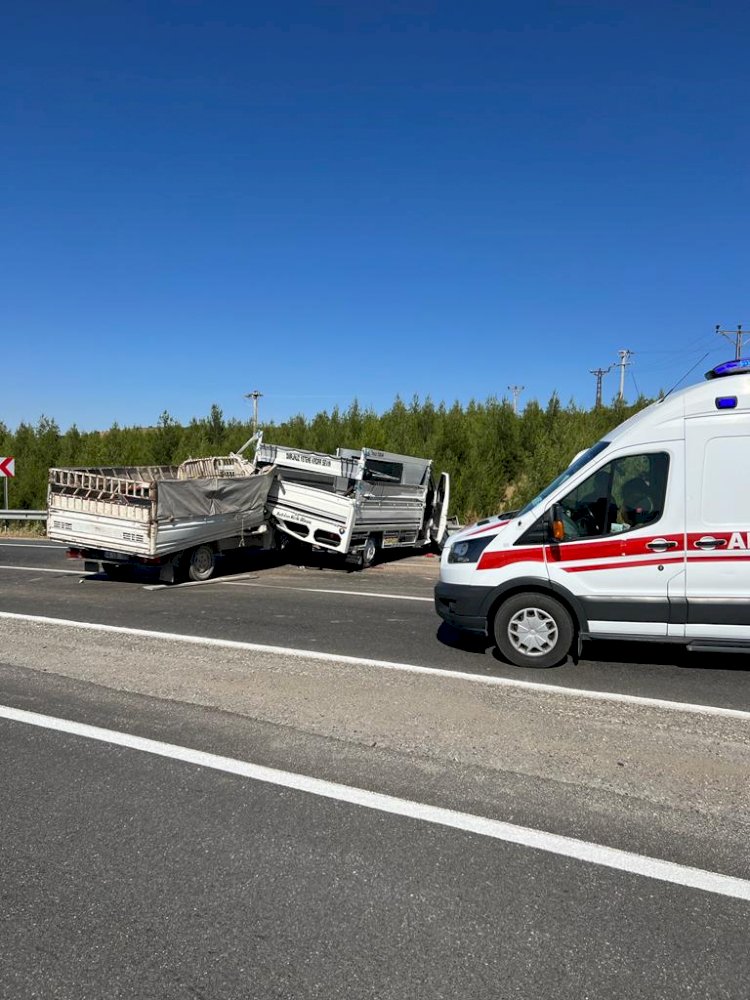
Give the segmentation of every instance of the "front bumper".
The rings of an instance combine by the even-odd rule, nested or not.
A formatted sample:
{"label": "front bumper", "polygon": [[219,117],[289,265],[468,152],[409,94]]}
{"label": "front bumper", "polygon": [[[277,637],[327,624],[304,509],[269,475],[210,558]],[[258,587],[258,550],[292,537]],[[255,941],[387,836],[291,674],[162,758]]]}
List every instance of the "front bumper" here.
{"label": "front bumper", "polygon": [[459,584],[451,584],[440,582],[436,585],[434,594],[436,612],[446,623],[459,630],[485,635],[488,633],[487,610],[493,588]]}

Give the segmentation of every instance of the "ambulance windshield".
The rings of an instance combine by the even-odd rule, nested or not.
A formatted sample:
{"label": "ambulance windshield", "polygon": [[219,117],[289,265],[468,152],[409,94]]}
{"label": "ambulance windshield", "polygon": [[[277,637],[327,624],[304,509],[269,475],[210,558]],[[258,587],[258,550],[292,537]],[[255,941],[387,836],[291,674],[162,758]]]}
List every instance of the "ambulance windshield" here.
{"label": "ambulance windshield", "polygon": [[520,510],[516,516],[520,517],[526,514],[553,493],[557,488],[582,469],[605,449],[609,445],[608,441],[603,440],[598,442],[576,460],[539,494]]}

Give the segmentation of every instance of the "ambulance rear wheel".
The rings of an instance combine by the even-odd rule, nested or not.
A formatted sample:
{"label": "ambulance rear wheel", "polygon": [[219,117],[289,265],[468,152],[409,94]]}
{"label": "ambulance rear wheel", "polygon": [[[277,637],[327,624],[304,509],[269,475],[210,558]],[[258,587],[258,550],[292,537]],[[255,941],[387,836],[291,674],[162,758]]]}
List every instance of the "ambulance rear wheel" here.
{"label": "ambulance rear wheel", "polygon": [[544,668],[557,665],[567,657],[573,641],[574,631],[571,616],[563,605],[554,598],[545,594],[529,592],[514,595],[504,602],[497,611],[494,623],[494,636],[500,653],[511,663],[520,667]]}

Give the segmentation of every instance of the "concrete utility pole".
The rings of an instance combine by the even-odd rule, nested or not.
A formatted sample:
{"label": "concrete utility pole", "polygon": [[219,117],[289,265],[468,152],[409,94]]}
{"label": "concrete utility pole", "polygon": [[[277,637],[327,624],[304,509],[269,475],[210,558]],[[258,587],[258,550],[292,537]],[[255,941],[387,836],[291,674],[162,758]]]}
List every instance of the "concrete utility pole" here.
{"label": "concrete utility pole", "polygon": [[508,389],[512,392],[513,396],[513,411],[517,416],[518,410],[518,399],[521,392],[526,388],[522,385],[508,385]]}
{"label": "concrete utility pole", "polygon": [[632,356],[633,352],[627,349],[623,349],[618,352],[620,360],[615,366],[620,368],[620,376],[618,398],[620,402],[624,401],[624,392],[625,370],[630,363],[630,357]]}
{"label": "concrete utility pole", "polygon": [[724,336],[731,340],[735,340],[735,360],[739,360],[742,356],[743,344],[743,337],[750,336],[748,333],[743,334],[742,327],[739,323],[736,331],[729,331],[721,330],[719,324],[716,324],[716,334]]}
{"label": "concrete utility pole", "polygon": [[603,377],[611,370],[612,364],[607,369],[599,368],[595,370],[590,370],[590,373],[596,376],[596,393],[595,408],[600,408],[602,404],[602,383]]}
{"label": "concrete utility pole", "polygon": [[258,401],[264,394],[257,389],[249,393],[245,394],[245,398],[253,400],[253,434],[257,433],[258,425]]}

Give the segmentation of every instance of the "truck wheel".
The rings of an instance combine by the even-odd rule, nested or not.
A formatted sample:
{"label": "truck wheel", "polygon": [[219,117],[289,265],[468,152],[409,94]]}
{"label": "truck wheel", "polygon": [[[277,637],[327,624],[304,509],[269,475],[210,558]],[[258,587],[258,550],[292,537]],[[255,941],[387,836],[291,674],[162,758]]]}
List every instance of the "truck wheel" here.
{"label": "truck wheel", "polygon": [[188,559],[188,576],[190,580],[198,582],[210,579],[214,572],[216,563],[215,554],[212,548],[208,545],[201,545],[192,550],[189,554]]}
{"label": "truck wheel", "polygon": [[559,664],[567,657],[573,641],[574,631],[571,616],[563,605],[554,598],[544,594],[529,592],[514,595],[504,602],[497,611],[494,623],[494,636],[499,650],[506,659],[516,666],[543,668]]}
{"label": "truck wheel", "polygon": [[362,551],[361,564],[363,568],[372,565],[377,555],[378,549],[377,539],[373,536],[368,536]]}

